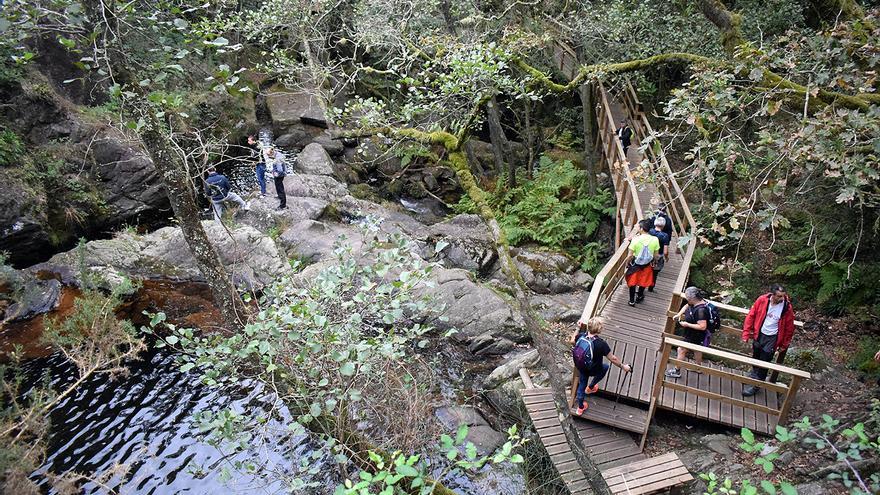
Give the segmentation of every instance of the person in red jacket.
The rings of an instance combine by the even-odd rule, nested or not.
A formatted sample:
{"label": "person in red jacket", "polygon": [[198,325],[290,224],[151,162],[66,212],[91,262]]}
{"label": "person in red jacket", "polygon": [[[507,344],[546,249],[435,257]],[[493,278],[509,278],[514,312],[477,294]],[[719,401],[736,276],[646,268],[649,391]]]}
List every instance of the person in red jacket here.
{"label": "person in red jacket", "polygon": [[[778,284],[773,284],[770,288],[770,292],[757,298],[750,310],[744,322],[742,337],[744,342],[753,341],[753,358],[769,362],[773,359],[774,351],[787,349],[793,336],[795,316],[792,306],[784,287]],[[749,376],[760,381],[766,380],[767,369],[754,366]],[[742,391],[742,396],[754,396],[759,388],[747,384]]]}

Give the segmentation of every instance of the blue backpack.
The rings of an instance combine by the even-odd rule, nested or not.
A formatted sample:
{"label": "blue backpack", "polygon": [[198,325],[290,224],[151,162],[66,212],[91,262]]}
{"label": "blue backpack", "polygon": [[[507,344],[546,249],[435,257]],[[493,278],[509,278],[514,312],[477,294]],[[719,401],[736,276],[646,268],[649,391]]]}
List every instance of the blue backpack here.
{"label": "blue backpack", "polygon": [[718,308],[712,303],[707,301],[706,304],[709,314],[709,319],[707,322],[707,330],[710,334],[715,332],[720,328],[721,324],[720,314]]}
{"label": "blue backpack", "polygon": [[575,345],[572,350],[572,354],[575,367],[582,371],[587,371],[593,368],[593,348],[592,341],[586,334],[579,337]]}

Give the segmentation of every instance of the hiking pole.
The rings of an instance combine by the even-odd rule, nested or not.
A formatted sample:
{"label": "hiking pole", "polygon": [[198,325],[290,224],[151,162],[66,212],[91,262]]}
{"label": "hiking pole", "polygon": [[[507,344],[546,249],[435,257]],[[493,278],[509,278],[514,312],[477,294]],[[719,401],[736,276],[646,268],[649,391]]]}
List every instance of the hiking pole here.
{"label": "hiking pole", "polygon": [[[619,402],[623,382],[627,379],[628,376],[623,376],[619,381],[614,405],[612,409],[614,411]],[[630,372],[624,372],[628,375],[632,375],[631,374],[633,370],[632,364],[629,364]],[[631,378],[630,380],[630,386],[631,384]],[[629,391],[629,385],[627,390]]]}

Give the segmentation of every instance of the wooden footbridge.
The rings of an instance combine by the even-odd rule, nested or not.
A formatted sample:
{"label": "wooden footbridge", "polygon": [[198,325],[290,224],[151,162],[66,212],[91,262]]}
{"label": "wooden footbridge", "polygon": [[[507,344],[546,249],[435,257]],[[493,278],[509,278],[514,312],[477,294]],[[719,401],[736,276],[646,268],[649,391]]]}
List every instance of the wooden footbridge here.
{"label": "wooden footbridge", "polygon": [[[785,422],[801,381],[810,378],[810,373],[782,365],[783,354],[776,362],[755,361],[740,340],[740,323],[749,310],[716,302],[724,322],[709,347],[687,343],[675,335],[676,326],[671,317],[684,305],[683,295],[697,242],[695,221],[633,87],[628,82],[610,92],[602,83],[594,83],[591,89],[598,128],[597,146],[614,185],[617,202],[614,243],[617,249],[596,277],[580,320],[585,322],[595,315],[605,319],[604,339],[611,345],[613,353],[634,366],[630,375],[612,366],[598,394],[587,397],[589,408],[582,418],[575,418],[581,439],[613,493],[635,494],[662,491],[692,478],[674,453],[648,459],[642,452],[651,420],[657,408],[736,428],[745,427],[762,434],[772,434],[777,424]],[[673,220],[674,235],[670,248],[670,258],[659,275],[654,292],[646,293],[645,301],[630,308],[623,278],[630,234],[638,221],[650,217],[662,203]],[[564,439],[550,389],[526,388],[522,396],[544,446],[571,493],[589,493],[586,480]],[[576,65],[573,52],[560,44],[554,56],[562,73],[572,78]],[[616,124],[626,118],[635,134],[626,154],[615,134]],[[703,353],[703,364],[674,358],[673,346]],[[770,370],[770,382],[758,382],[747,375],[753,365]],[[663,376],[667,368],[673,365],[681,368],[682,378],[674,379]],[[744,385],[759,385],[761,390],[751,398],[741,395]],[[573,406],[578,377],[574,369],[570,391]]]}

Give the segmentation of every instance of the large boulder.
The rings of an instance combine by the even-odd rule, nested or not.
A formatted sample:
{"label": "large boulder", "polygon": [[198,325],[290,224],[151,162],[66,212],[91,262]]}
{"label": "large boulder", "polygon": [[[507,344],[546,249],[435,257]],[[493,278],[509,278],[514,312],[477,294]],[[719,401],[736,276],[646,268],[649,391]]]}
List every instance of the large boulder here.
{"label": "large boulder", "polygon": [[537,349],[530,349],[508,357],[506,361],[494,369],[484,380],[484,386],[488,389],[494,388],[500,385],[504,382],[519,375],[520,368],[527,368],[536,366],[540,360]]}
{"label": "large boulder", "polygon": [[313,263],[323,260],[333,258],[334,246],[338,240],[343,239],[346,244],[352,246],[355,252],[366,246],[361,230],[352,225],[311,220],[306,219],[292,225],[281,234],[279,241],[290,254],[306,263]]}
{"label": "large boulder", "polygon": [[57,308],[61,299],[62,284],[56,279],[42,280],[30,277],[13,303],[7,308],[0,323],[12,322],[25,320],[41,314],[47,313]]}
{"label": "large boulder", "polygon": [[535,292],[541,294],[557,294],[586,289],[592,284],[593,277],[576,269],[571,259],[562,254],[550,252],[539,252],[522,249],[516,249],[513,258],[528,287]]}
{"label": "large boulder", "polygon": [[[34,266],[31,270],[45,270],[59,272],[73,280],[64,280],[76,284],[78,267],[83,263],[85,269],[100,276],[104,281],[112,285],[125,277],[137,279],[169,279],[203,281],[202,276],[179,227],[166,227],[142,236],[125,232],[112,239],[91,241],[76,249],[53,256],[48,262]],[[208,237],[212,241],[221,260],[239,287],[258,291],[288,270],[288,264],[269,237],[248,225],[241,225],[231,229],[213,221],[203,221],[202,225]]]}
{"label": "large boulder", "polygon": [[504,354],[514,349],[516,344],[528,341],[529,337],[521,315],[512,309],[498,293],[472,280],[470,273],[465,270],[439,268],[432,272],[431,278],[435,284],[433,287],[423,287],[417,290],[433,298],[438,306],[443,307],[442,316],[446,317],[446,321],[436,320],[430,323],[441,329],[456,328],[457,332],[451,338],[467,346],[470,352],[476,355],[495,355]]}
{"label": "large boulder", "polygon": [[239,212],[242,222],[252,226],[262,232],[280,234],[290,226],[304,220],[314,220],[320,218],[327,210],[329,203],[323,199],[308,197],[286,196],[287,208],[282,210],[277,210],[278,200],[271,190],[271,193],[265,197],[257,196],[249,199],[249,212]]}
{"label": "large boulder", "polygon": [[297,161],[299,171],[306,174],[321,175],[329,176],[334,174],[334,165],[332,160],[326,150],[320,144],[312,143],[305,147],[299,155]]}
{"label": "large boulder", "polygon": [[286,127],[297,122],[327,128],[327,119],[314,90],[291,90],[279,85],[275,85],[268,90],[266,101],[273,124],[277,127]]}
{"label": "large boulder", "polygon": [[341,198],[347,195],[348,191],[345,185],[328,175],[319,175],[304,173],[294,173],[286,176],[284,181],[286,194],[289,196],[308,197],[322,199],[326,201],[332,202]]}
{"label": "large boulder", "polygon": [[465,441],[473,443],[479,455],[488,455],[504,444],[507,439],[505,435],[493,429],[479,411],[469,406],[451,406],[436,409],[435,413],[442,424],[451,431],[457,431],[461,424],[468,425],[468,431]]}

